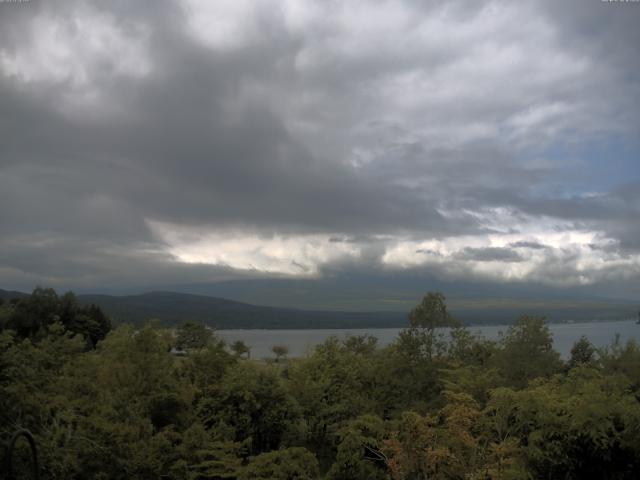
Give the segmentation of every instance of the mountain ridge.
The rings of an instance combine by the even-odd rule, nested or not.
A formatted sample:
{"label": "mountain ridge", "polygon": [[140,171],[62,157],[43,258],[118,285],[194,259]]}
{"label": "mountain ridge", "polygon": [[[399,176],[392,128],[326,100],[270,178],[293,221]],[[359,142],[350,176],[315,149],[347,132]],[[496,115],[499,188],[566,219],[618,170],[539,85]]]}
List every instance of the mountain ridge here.
{"label": "mountain ridge", "polygon": [[344,327],[353,328],[398,327],[407,324],[405,312],[342,312],[288,308],[256,305],[212,296],[163,291],[152,291],[137,295],[120,296],[83,294],[77,297],[81,303],[94,303],[98,305],[118,323],[130,323],[139,324],[151,318],[157,318],[164,324],[176,325],[188,320],[202,322],[219,329],[240,328],[339,328]]}
{"label": "mountain ridge", "polygon": [[[98,304],[112,319],[114,324],[129,323],[140,326],[151,319],[157,319],[165,325],[174,326],[189,320],[204,323],[218,329],[255,329],[390,328],[408,326],[407,314],[410,307],[402,304],[403,310],[389,311],[347,311],[308,309],[283,306],[261,305],[208,295],[160,290],[153,290],[134,295],[80,294],[76,296],[81,304]],[[545,316],[550,322],[605,320],[617,320],[635,317],[637,309],[635,302],[596,299],[590,300],[564,299],[524,299],[475,297],[463,299],[457,298],[449,303],[450,312],[467,325],[498,324],[508,324],[522,314]],[[0,298],[7,299],[25,297],[26,293],[0,289]]]}

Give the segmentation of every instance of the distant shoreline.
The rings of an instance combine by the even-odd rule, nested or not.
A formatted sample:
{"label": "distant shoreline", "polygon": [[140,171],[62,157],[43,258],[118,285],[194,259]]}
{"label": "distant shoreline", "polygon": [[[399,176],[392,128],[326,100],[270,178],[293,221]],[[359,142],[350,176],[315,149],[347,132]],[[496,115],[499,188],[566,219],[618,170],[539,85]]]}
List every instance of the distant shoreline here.
{"label": "distant shoreline", "polygon": [[[217,335],[229,343],[240,339],[251,348],[251,357],[255,359],[267,359],[273,357],[271,349],[274,345],[286,345],[289,349],[289,358],[303,357],[332,335],[341,338],[356,335],[370,335],[376,338],[378,347],[387,346],[395,340],[399,331],[405,327],[386,328],[286,329],[227,329],[217,331]],[[568,323],[550,323],[549,327],[554,341],[554,347],[563,357],[567,357],[574,342],[584,335],[597,347],[605,347],[612,344],[618,333],[623,343],[630,339],[640,339],[640,327],[632,320],[607,321],[591,321]],[[497,325],[466,325],[472,332],[477,333],[488,340],[499,341],[502,333],[506,333],[509,324],[499,324]],[[446,333],[446,328],[442,333]]]}
{"label": "distant shoreline", "polygon": [[[299,327],[295,328],[283,327],[223,327],[219,328],[213,327],[215,331],[298,331],[311,330],[315,331],[324,330],[361,330],[366,329],[383,330],[409,328],[409,323],[403,326],[362,326],[354,327],[346,326],[324,327],[320,328],[314,327]],[[605,319],[560,321],[558,320],[545,320],[548,325],[572,325],[602,323],[609,323],[636,322],[635,318],[628,318],[624,319]],[[472,328],[504,326],[509,326],[515,322],[516,317],[510,322],[476,323],[464,323],[462,327]]]}

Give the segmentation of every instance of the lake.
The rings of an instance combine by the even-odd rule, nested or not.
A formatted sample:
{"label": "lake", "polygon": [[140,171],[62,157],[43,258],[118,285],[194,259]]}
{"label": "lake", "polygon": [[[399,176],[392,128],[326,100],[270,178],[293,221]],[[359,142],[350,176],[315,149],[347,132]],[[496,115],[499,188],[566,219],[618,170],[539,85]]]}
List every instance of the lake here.
{"label": "lake", "polygon": [[[397,328],[374,328],[370,329],[306,329],[284,330],[263,330],[259,329],[245,330],[220,330],[216,333],[229,343],[237,340],[241,340],[251,347],[251,358],[268,358],[274,356],[270,348],[275,345],[286,345],[289,349],[289,357],[301,357],[312,351],[314,346],[323,342],[332,335],[341,338],[351,335],[362,335],[367,334],[377,337],[379,346],[386,346],[394,340],[401,329]],[[632,339],[640,339],[640,326],[630,319],[626,321],[549,324],[554,340],[554,347],[563,357],[567,358],[574,342],[584,335],[597,347],[603,347],[611,344],[615,335],[619,334],[623,342]],[[495,340],[499,338],[500,332],[506,332],[508,325],[470,326],[471,331],[482,335],[488,339]]]}

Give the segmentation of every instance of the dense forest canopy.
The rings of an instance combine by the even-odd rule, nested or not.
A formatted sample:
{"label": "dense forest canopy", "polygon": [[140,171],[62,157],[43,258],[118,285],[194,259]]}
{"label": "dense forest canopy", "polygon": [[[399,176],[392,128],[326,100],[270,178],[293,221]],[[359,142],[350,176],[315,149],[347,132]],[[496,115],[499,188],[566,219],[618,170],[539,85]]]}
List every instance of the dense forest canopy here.
{"label": "dense forest canopy", "polygon": [[[576,342],[566,362],[552,348],[552,337],[542,317],[520,316],[497,342],[476,336],[453,320],[442,295],[430,292],[409,316],[409,325],[390,346],[381,349],[373,336],[330,338],[304,358],[288,358],[286,345],[274,345],[272,361],[255,361],[245,345],[228,346],[209,329],[189,321],[176,331],[152,322],[139,329],[124,325],[111,330],[109,320],[98,307],[79,306],[72,293],[58,296],[53,290],[36,289],[32,295],[0,304],[0,434],[5,442],[17,429],[29,428],[36,440],[43,479],[326,479],[336,480],[592,478],[613,479],[636,478],[640,467],[640,348],[634,340],[624,345],[614,339],[607,349],[596,349],[585,337]],[[20,442],[13,456],[17,473],[29,475],[29,457],[25,442]],[[436,327],[453,325],[445,334]]]}

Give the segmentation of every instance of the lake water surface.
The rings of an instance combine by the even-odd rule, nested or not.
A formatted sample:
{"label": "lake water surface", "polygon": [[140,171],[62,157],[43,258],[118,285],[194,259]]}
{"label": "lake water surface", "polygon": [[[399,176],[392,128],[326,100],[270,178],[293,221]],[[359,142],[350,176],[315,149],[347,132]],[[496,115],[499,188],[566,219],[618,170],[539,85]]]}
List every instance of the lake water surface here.
{"label": "lake water surface", "polygon": [[[373,328],[371,329],[301,329],[293,330],[220,330],[216,333],[228,342],[241,340],[251,347],[251,357],[256,358],[263,358],[274,357],[270,347],[277,345],[285,345],[289,347],[289,357],[301,357],[312,351],[314,346],[323,342],[332,335],[341,338],[351,335],[362,335],[367,334],[377,337],[379,346],[386,346],[394,340],[401,329],[397,328]],[[627,321],[554,324],[548,324],[554,339],[554,347],[563,357],[567,358],[574,342],[584,335],[597,347],[604,347],[611,344],[617,333],[623,342],[632,339],[640,340],[640,326],[633,321]],[[473,326],[469,327],[472,332],[479,333],[488,339],[497,340],[501,332],[506,332],[508,325],[498,326]]]}

